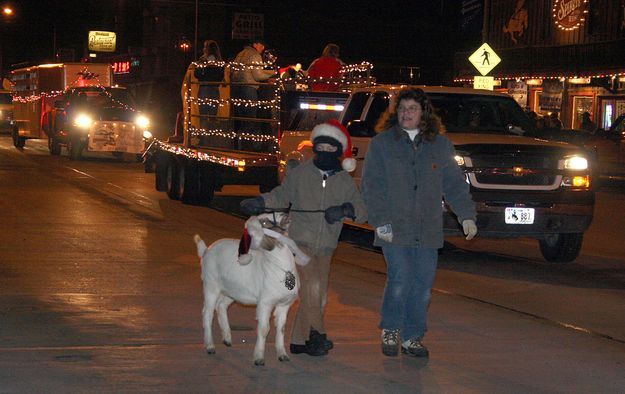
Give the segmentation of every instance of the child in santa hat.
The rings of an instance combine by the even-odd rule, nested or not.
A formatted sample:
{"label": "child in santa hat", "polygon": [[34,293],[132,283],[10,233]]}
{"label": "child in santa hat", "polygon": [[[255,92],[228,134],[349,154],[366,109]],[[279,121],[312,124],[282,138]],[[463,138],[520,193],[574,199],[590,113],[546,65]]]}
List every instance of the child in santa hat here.
{"label": "child in santa hat", "polygon": [[328,282],[331,260],[337,246],[344,219],[349,218],[361,224],[366,221],[365,206],[355,182],[349,173],[355,169],[357,163],[351,156],[351,143],[347,129],[337,121],[332,120],[315,126],[311,135],[314,157],[289,170],[282,184],[271,191],[260,196],[242,201],[241,208],[247,214],[256,215],[262,212],[290,207],[291,223],[289,229],[289,236],[311,259],[307,265],[298,267],[301,280],[300,287],[300,302],[291,336],[290,351],[295,354],[304,353],[314,356],[325,355],[334,345],[327,338],[323,317],[327,296]]}

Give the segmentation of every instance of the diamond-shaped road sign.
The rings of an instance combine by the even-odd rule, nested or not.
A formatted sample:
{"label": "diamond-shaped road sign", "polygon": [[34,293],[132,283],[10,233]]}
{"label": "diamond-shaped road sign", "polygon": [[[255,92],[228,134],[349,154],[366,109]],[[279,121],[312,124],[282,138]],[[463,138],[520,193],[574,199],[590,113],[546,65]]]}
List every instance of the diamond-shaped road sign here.
{"label": "diamond-shaped road sign", "polygon": [[501,60],[492,48],[485,42],[480,48],[473,53],[468,59],[476,68],[483,76],[487,75]]}

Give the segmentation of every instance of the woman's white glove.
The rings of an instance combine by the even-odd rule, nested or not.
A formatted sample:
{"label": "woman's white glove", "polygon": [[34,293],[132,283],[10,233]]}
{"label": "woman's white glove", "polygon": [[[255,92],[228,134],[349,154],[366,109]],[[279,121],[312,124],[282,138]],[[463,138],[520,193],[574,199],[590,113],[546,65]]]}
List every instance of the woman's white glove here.
{"label": "woman's white glove", "polygon": [[466,240],[470,240],[474,238],[477,233],[477,227],[475,221],[471,220],[472,219],[467,219],[462,222],[463,231],[466,236]]}
{"label": "woman's white glove", "polygon": [[379,238],[384,241],[390,243],[392,242],[393,236],[391,224],[387,224],[376,228],[376,233]]}

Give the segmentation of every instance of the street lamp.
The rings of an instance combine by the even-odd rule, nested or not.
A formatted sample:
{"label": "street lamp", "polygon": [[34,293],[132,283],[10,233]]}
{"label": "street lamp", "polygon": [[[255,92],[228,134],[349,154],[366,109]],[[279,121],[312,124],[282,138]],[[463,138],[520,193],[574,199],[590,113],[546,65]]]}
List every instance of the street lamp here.
{"label": "street lamp", "polygon": [[5,20],[8,20],[8,18],[12,17],[14,12],[12,7],[9,5],[3,5],[2,8],[2,12],[3,20],[1,32],[0,37],[0,80],[2,79],[3,71],[3,58],[2,41],[2,37],[6,36],[6,34],[4,34],[4,24]]}

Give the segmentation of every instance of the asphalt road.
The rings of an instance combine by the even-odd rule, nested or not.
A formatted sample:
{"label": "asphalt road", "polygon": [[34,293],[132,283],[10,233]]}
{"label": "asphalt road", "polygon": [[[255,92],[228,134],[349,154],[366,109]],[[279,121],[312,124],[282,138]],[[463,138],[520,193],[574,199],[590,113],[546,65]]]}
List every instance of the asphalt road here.
{"label": "asphalt road", "polygon": [[96,154],[79,163],[48,155],[44,141],[28,141],[24,151],[13,148],[8,137],[0,136],[0,392],[438,392],[622,392],[625,387],[625,257],[623,228],[625,195],[617,187],[598,193],[595,219],[586,237],[581,257],[570,265],[554,265],[542,261],[535,240],[450,239],[442,252],[430,313],[430,330],[425,340],[431,352],[431,359],[389,358],[380,355],[377,323],[385,269],[381,254],[356,245],[341,243],[333,265],[326,321],[335,346],[328,357],[292,356],[290,363],[277,362],[271,332],[265,368],[252,366],[255,321],[253,308],[234,305],[230,312],[234,347],[217,346],[217,355],[209,356],[203,351],[201,322],[202,294],[199,263],[191,237],[198,232],[208,243],[223,237],[239,238],[244,220],[234,215],[239,200],[258,192],[250,187],[229,188],[215,198],[215,209],[183,205],[153,190],[153,175],[143,173],[141,165]]}

